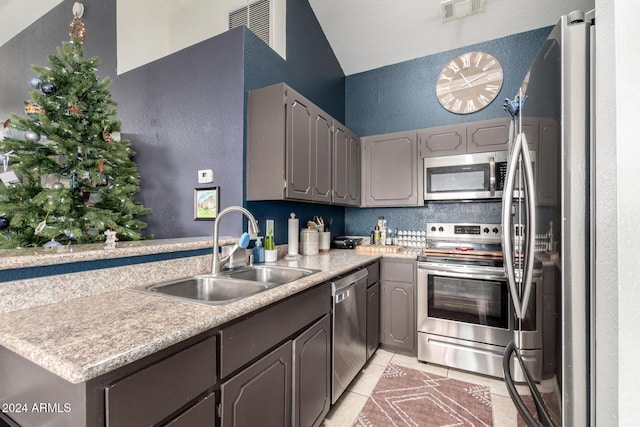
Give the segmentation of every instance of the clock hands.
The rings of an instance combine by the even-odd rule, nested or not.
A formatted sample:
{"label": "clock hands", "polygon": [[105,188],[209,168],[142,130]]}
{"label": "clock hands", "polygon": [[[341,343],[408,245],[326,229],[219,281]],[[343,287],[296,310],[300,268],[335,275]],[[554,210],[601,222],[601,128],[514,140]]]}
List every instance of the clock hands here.
{"label": "clock hands", "polygon": [[467,79],[461,72],[460,75],[464,80],[466,82],[462,85],[464,88],[465,84],[470,87],[471,87],[471,83],[476,80],[477,80],[485,75],[486,74],[481,74],[476,76],[469,79]]}

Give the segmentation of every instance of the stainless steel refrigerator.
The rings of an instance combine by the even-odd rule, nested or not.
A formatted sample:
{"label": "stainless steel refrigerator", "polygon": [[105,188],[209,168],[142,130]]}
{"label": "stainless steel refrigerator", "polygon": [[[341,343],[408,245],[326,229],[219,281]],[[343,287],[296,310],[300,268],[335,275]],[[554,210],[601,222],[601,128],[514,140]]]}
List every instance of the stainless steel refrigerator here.
{"label": "stainless steel refrigerator", "polygon": [[[552,414],[548,399],[541,398],[533,381],[528,381],[531,396],[523,399],[513,385],[510,365],[522,358],[519,352],[520,332],[516,331],[512,345],[508,347],[504,357],[505,380],[511,396],[519,411],[529,425],[587,426],[592,424],[593,401],[592,318],[593,305],[592,290],[593,190],[592,186],[593,108],[592,83],[594,74],[595,20],[592,12],[575,12],[562,17],[552,31],[529,69],[516,98],[505,101],[505,110],[512,115],[511,154],[507,167],[502,216],[505,268],[518,323],[524,324],[531,303],[533,273],[543,259],[554,267],[557,297],[557,355],[555,380],[559,394],[558,403],[561,414]],[[522,401],[528,399],[535,401],[529,410]]]}

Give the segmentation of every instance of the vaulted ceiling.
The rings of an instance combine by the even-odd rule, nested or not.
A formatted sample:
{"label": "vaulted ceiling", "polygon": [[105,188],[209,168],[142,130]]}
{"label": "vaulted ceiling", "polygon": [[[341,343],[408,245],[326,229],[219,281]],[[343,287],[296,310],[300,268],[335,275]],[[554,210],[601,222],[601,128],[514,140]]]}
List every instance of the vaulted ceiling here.
{"label": "vaulted ceiling", "polygon": [[[594,8],[595,0],[452,0],[462,2],[453,8],[462,14],[470,3],[483,4],[485,11],[445,22],[441,18],[441,0],[308,0],[345,74],[349,75],[420,57],[555,24],[561,15],[580,9],[586,11]],[[0,4],[0,46],[63,0],[2,0]],[[186,6],[193,7],[194,1],[188,1]]]}

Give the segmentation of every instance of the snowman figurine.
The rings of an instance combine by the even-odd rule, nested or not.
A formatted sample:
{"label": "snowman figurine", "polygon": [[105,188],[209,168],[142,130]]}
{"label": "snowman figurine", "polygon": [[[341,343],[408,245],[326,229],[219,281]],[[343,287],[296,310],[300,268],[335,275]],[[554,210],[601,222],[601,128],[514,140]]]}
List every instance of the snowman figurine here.
{"label": "snowman figurine", "polygon": [[111,230],[106,230],[104,233],[106,237],[105,241],[105,245],[104,248],[107,249],[114,249],[117,241],[116,232],[110,229]]}

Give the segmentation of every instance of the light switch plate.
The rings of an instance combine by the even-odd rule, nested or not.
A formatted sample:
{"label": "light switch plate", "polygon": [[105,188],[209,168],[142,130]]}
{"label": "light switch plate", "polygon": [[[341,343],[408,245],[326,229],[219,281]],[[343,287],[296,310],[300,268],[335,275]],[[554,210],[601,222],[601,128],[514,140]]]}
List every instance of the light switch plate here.
{"label": "light switch plate", "polygon": [[204,170],[198,170],[198,183],[211,183],[214,181],[213,176],[213,170],[211,169],[208,169]]}

